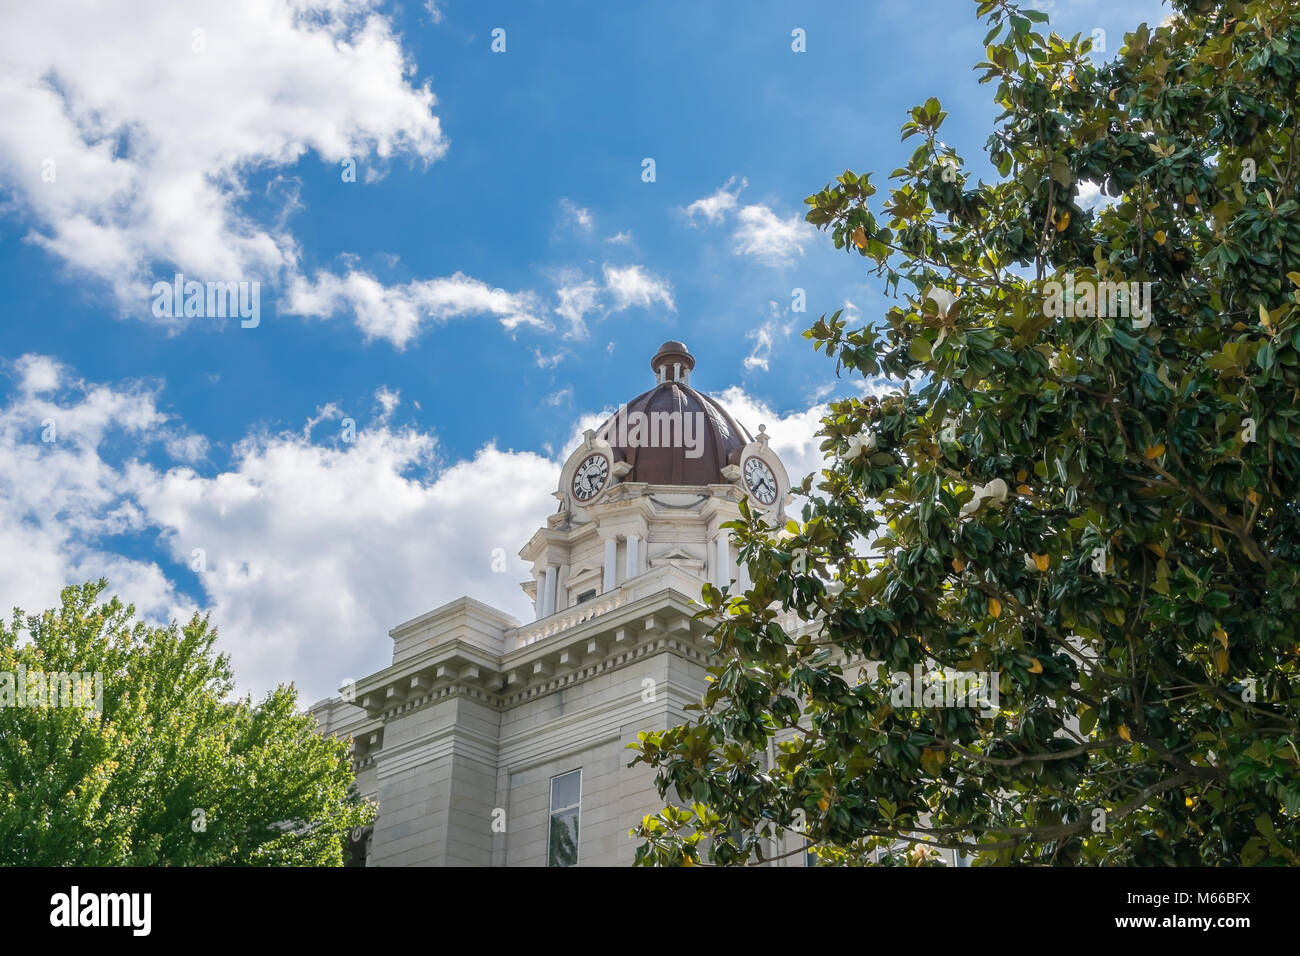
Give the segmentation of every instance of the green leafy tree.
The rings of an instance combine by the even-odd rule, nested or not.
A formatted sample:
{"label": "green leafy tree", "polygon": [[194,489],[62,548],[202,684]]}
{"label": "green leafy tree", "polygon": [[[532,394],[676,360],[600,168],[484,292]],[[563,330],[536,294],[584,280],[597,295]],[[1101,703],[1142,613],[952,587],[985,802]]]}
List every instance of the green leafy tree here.
{"label": "green leafy tree", "polygon": [[[1099,865],[1300,864],[1297,668],[1300,582],[1300,208],[1297,203],[1300,10],[1291,0],[1175,2],[1165,25],[1132,31],[1112,61],[1090,55],[1090,40],[1047,33],[1044,14],[997,1],[978,4],[990,27],[982,73],[1002,111],[986,147],[994,181],[978,180],[938,134],[946,115],[935,98],[912,110],[903,132],[921,143],[878,208],[869,176],[848,171],[807,200],[809,220],[880,276],[898,301],[877,325],[850,330],[838,312],[804,333],[847,374],[907,382],[884,397],[834,402],[822,426],[827,467],[805,481],[802,519],[777,530],[749,511],[735,526],[754,584],[745,594],[705,592],[721,659],[696,720],[641,739],[636,760],[656,767],[661,793],[684,803],[643,821],[639,863],[757,862],[765,844],[757,836],[800,827],[823,863],[856,863],[899,842],[976,850],[977,862]],[[997,714],[892,697],[890,673],[926,671],[992,673],[1000,691]],[[790,613],[815,626],[796,639],[776,622]],[[777,739],[773,767],[760,756]]]}
{"label": "green leafy tree", "polygon": [[[249,698],[230,701],[235,682],[226,657],[213,654],[217,631],[197,616],[184,626],[152,627],[134,619],[134,609],[114,599],[100,603],[105,581],[64,589],[60,608],[25,618],[28,641],[19,642],[25,616],[16,610],[10,627],[0,622],[0,865],[342,865],[345,835],[374,819],[374,808],[356,799],[346,742],[319,735],[312,717],[298,712],[294,688],[280,686],[255,707]],[[98,695],[91,680],[57,683],[57,702],[48,687],[48,675],[101,675]],[[46,678],[44,699],[29,694],[37,685],[34,674]],[[21,669],[25,679],[21,707],[15,681]]]}

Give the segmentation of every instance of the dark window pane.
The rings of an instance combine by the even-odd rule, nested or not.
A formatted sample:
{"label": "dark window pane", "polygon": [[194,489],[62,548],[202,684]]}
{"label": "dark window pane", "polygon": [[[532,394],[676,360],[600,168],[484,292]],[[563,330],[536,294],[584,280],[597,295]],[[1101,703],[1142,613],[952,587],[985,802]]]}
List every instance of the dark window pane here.
{"label": "dark window pane", "polygon": [[551,818],[548,859],[548,867],[568,867],[576,865],[578,854],[578,809],[571,809],[554,814]]}

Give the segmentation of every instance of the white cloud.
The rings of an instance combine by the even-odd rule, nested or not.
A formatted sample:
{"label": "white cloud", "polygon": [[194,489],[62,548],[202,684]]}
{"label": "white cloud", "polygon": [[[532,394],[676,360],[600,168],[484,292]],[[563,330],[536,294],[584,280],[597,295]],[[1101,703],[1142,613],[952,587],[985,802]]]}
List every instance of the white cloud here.
{"label": "white cloud", "polygon": [[[746,332],[745,337],[754,341],[753,349],[743,362],[746,369],[760,368],[764,371],[770,371],[770,359],[773,347],[778,339],[788,338],[790,331],[790,327],[781,323],[774,317]],[[771,303],[774,313],[776,310],[776,303]]]}
{"label": "white cloud", "polygon": [[[102,537],[138,533],[144,522],[138,503],[121,488],[121,474],[100,458],[100,446],[112,441],[139,446],[175,439],[176,434],[156,404],[154,393],[136,384],[114,389],[75,383],[72,397],[59,401],[25,390],[0,407],[0,606],[9,609],[19,605],[31,614],[57,605],[63,585],[108,576],[145,613],[160,621],[193,610],[156,565],[103,550],[96,542]],[[26,368],[58,365],[42,356],[24,356]]]}
{"label": "white cloud", "polygon": [[26,394],[40,394],[58,389],[63,375],[63,368],[57,361],[48,356],[28,354],[22,356],[13,363],[14,368],[18,375],[20,389]]}
{"label": "white cloud", "polygon": [[594,226],[594,221],[590,210],[578,206],[565,196],[560,201],[560,206],[565,222],[585,232],[590,233]]}
{"label": "white cloud", "polygon": [[736,207],[738,194],[748,185],[747,180],[741,179],[739,187],[731,192],[730,187],[737,181],[734,175],[714,193],[709,196],[696,200],[686,207],[686,214],[693,221],[697,215],[703,216],[705,220],[712,224],[720,223],[728,213]]}
{"label": "white cloud", "polygon": [[[526,619],[528,603],[518,585],[528,571],[513,555],[545,519],[559,472],[553,463],[537,454],[502,452],[489,444],[472,458],[433,472],[435,443],[430,435],[378,426],[359,429],[354,443],[328,448],[289,434],[248,440],[230,470],[207,478],[185,469],[136,468],[128,478],[149,521],[163,530],[167,547],[177,560],[185,560],[195,546],[205,548],[209,571],[200,578],[241,682],[261,688],[292,678],[310,699],[333,693],[341,681],[373,672],[392,661],[387,629],[466,592]],[[501,547],[510,558],[505,574],[491,572],[492,551]]]}
{"label": "white cloud", "polygon": [[565,403],[571,402],[574,392],[573,388],[570,386],[561,389],[545,397],[544,402],[547,406],[556,407]]}
{"label": "white cloud", "polygon": [[386,286],[366,273],[352,271],[342,277],[326,272],[317,273],[314,282],[298,276],[292,284],[283,312],[325,319],[345,311],[353,313],[357,325],[368,339],[383,338],[401,350],[417,335],[426,322],[441,323],[453,318],[469,315],[493,315],[509,331],[526,324],[547,329],[548,323],[540,317],[541,305],[531,292],[510,293],[458,272],[450,277],[415,281],[402,285]]}
{"label": "white cloud", "polygon": [[670,311],[676,311],[671,285],[668,281],[653,275],[639,265],[616,267],[606,263],[603,267],[606,288],[613,297],[613,309],[619,311],[634,306],[650,307],[656,301],[661,303]]}
{"label": "white cloud", "polygon": [[192,464],[203,460],[207,455],[209,445],[208,441],[204,436],[194,433],[181,433],[164,439],[164,445],[169,455],[176,460]]}
{"label": "white cloud", "polygon": [[630,231],[620,231],[614,235],[606,238],[606,242],[613,244],[629,244],[632,240],[632,235]]}
{"label": "white cloud", "polygon": [[666,280],[654,275],[640,265],[620,267],[604,263],[603,268],[603,283],[584,276],[576,270],[564,270],[558,276],[556,294],[561,303],[553,310],[569,323],[565,339],[584,340],[589,334],[587,319],[590,315],[602,319],[607,315],[634,307],[650,307],[657,302],[675,312],[675,305],[671,284]]}
{"label": "white cloud", "polygon": [[377,404],[381,409],[380,416],[382,420],[387,421],[401,404],[400,390],[391,390],[384,386],[380,386],[375,392],[374,396]]}
{"label": "white cloud", "polygon": [[438,0],[426,0],[424,7],[429,16],[432,23],[439,24],[443,22],[445,17]]}
{"label": "white cloud", "polygon": [[584,339],[587,334],[586,316],[597,311],[600,306],[601,286],[593,280],[571,278],[571,284],[561,286],[556,293],[560,300],[560,305],[553,310],[568,322],[569,328],[565,338]]}
{"label": "white cloud", "polygon": [[719,224],[734,212],[737,223],[733,236],[733,249],[736,255],[749,256],[770,265],[777,266],[789,264],[795,254],[802,255],[804,244],[813,238],[815,231],[807,222],[797,215],[782,220],[768,205],[758,204],[738,206],[739,193],[748,186],[747,180],[742,178],[738,187],[731,189],[737,178],[733,176],[712,195],[696,200],[686,207],[686,215],[694,222],[697,214],[712,224]]}
{"label": "white cloud", "polygon": [[[173,427],[157,406],[157,394],[135,385],[112,387],[75,383],[53,401],[22,393],[0,408],[0,605],[35,611],[56,605],[63,585],[108,576],[111,588],[151,620],[187,619],[196,604],[178,591],[170,575],[190,576],[195,549],[202,549],[206,569],[198,573],[202,606],[220,629],[219,650],[230,654],[241,691],[263,692],[278,682],[295,681],[308,701],[334,692],[343,679],[370,673],[391,662],[388,628],[466,592],[524,619],[530,606],[519,585],[529,572],[514,555],[553,509],[559,465],[532,452],[503,452],[487,444],[467,460],[441,464],[434,436],[383,421],[359,423],[354,442],[341,441],[335,432],[314,441],[311,426],[340,415],[336,406],[326,405],[305,431],[250,436],[237,444],[232,461],[211,473],[153,463],[144,457],[152,443],[165,440]],[[171,562],[128,558],[114,552],[121,534],[160,542]],[[58,441],[41,442],[42,419],[58,422]],[[508,554],[506,574],[491,571],[494,548]]]}
{"label": "white cloud", "polygon": [[733,236],[735,254],[754,258],[769,265],[777,266],[790,264],[795,254],[802,255],[804,244],[812,239],[815,231],[810,225],[797,215],[784,219],[780,218],[766,205],[749,205],[741,208],[737,214],[738,224]]}
{"label": "white cloud", "polygon": [[533,351],[536,365],[540,368],[552,368],[556,366],[565,358],[570,354],[564,349],[559,349],[550,353],[543,353],[540,348],[534,347]]}
{"label": "white cloud", "polygon": [[[49,0],[10,7],[0,38],[0,115],[0,180],[12,190],[31,227],[27,238],[74,268],[111,285],[125,310],[145,316],[149,281],[177,269],[201,281],[270,280],[297,269],[298,243],[280,221],[260,222],[241,208],[252,174],[290,167],[311,151],[335,168],[347,158],[385,163],[402,153],[429,164],[448,149],[428,86],[412,86],[413,68],[389,19],[375,11],[376,0],[287,0],[277,3],[136,1],[127,17],[114,5]],[[291,188],[282,199],[287,211],[298,203]]]}

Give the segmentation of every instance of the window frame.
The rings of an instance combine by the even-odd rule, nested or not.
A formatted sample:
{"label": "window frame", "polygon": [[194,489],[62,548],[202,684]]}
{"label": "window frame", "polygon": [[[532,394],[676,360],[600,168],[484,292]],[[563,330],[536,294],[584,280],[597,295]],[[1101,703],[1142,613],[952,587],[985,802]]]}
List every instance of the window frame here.
{"label": "window frame", "polygon": [[[580,862],[581,812],[582,800],[582,766],[550,776],[548,783],[548,806],[547,831],[546,868],[552,867],[552,840],[555,815],[575,811],[575,833],[574,862],[569,866],[576,867]],[[563,807],[555,807],[555,780],[576,773],[578,777],[577,802]]]}

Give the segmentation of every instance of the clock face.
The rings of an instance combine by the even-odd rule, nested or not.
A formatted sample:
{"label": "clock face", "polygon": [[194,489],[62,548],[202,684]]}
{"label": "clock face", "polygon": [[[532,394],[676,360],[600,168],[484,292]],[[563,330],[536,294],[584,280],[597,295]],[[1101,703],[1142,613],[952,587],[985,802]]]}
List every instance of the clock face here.
{"label": "clock face", "polygon": [[609,463],[605,456],[598,454],[593,454],[583,461],[574,474],[572,482],[572,489],[574,497],[580,501],[587,501],[593,498],[605,485],[609,472]]}
{"label": "clock face", "polygon": [[770,505],[775,501],[777,494],[777,482],[774,474],[770,467],[759,458],[751,457],[745,463],[743,469],[743,475],[746,487],[756,500],[765,505]]}

